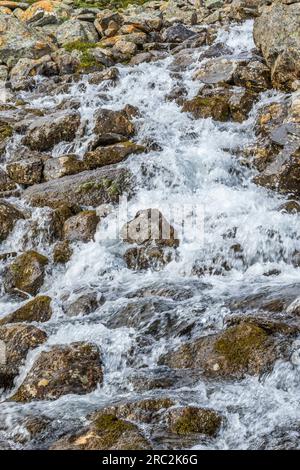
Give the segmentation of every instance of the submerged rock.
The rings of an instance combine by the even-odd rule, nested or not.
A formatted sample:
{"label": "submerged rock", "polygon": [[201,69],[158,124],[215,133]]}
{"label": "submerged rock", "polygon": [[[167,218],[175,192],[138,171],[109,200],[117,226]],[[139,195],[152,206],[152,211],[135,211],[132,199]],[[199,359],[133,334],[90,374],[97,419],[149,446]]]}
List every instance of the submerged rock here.
{"label": "submerged rock", "polygon": [[51,317],[52,313],[51,304],[51,298],[47,296],[38,296],[27,303],[12,313],[6,316],[0,320],[0,325],[9,323],[26,322],[44,322],[48,321]]}
{"label": "submerged rock", "polygon": [[87,315],[94,312],[104,301],[104,300],[101,296],[100,300],[96,292],[91,292],[80,295],[75,301],[63,306],[64,313],[69,317],[74,317],[80,315]]}
{"label": "submerged rock", "polygon": [[44,281],[45,267],[49,260],[44,256],[34,251],[27,251],[16,258],[8,267],[5,273],[4,282],[4,287],[7,292],[12,293],[21,294],[27,293],[31,295],[36,295],[40,289]]}
{"label": "submerged rock", "polygon": [[5,363],[0,362],[0,388],[11,388],[13,385],[14,378],[18,375],[19,369],[24,362],[29,351],[37,347],[46,341],[47,337],[45,332],[33,326],[19,324],[17,325],[6,325],[0,326],[0,335],[1,345],[5,347]]}
{"label": "submerged rock", "polygon": [[237,325],[231,327],[220,333],[200,338],[194,342],[186,343],[177,350],[169,353],[160,359],[160,364],[165,364],[175,368],[189,368],[202,369],[204,374],[215,377],[232,378],[241,378],[248,374],[253,375],[260,374],[270,368],[276,360],[283,355],[288,344],[286,340],[281,340],[264,329],[254,324],[244,321]]}
{"label": "submerged rock", "polygon": [[167,398],[151,398],[117,405],[106,408],[105,412],[116,415],[118,418],[125,419],[132,421],[147,423],[158,422],[161,418],[163,412],[171,407],[175,405],[175,401],[171,399],[166,397]]}
{"label": "submerged rock", "polygon": [[54,345],[48,350],[41,353],[34,363],[21,386],[10,400],[21,402],[26,402],[38,400],[54,400],[63,395],[72,393],[81,395],[93,391],[98,385],[102,383],[103,377],[101,358],[98,348],[92,343],[79,342],[68,345]]}
{"label": "submerged rock", "polygon": [[16,222],[21,219],[24,219],[24,216],[22,212],[10,203],[4,201],[0,201],[0,242],[6,239],[10,233],[13,229]]}
{"label": "submerged rock", "polygon": [[127,421],[118,418],[113,414],[100,412],[95,415],[90,427],[80,431],[74,435],[64,437],[51,446],[51,450],[139,450],[150,450],[151,446],[137,426]]}

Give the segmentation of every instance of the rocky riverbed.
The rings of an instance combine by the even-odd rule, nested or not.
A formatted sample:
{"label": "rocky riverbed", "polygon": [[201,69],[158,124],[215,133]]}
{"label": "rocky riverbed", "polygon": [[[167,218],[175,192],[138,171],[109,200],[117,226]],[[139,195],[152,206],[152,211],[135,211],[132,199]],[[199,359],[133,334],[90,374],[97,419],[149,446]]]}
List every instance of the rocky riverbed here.
{"label": "rocky riverbed", "polygon": [[33,0],[27,1],[0,1],[0,387],[0,448],[10,449],[299,449],[300,425],[300,269],[300,169],[300,3],[296,0],[177,0],[161,1]]}

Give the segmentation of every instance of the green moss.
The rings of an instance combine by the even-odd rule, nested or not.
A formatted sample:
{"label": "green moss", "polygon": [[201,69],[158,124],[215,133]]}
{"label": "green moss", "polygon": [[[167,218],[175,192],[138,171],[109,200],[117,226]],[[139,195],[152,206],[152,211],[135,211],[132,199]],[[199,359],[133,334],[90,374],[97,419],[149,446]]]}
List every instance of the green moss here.
{"label": "green moss", "polygon": [[171,427],[171,431],[179,435],[186,435],[196,433],[205,434],[211,436],[215,435],[219,429],[221,424],[221,418],[215,411],[207,409],[202,409],[194,407],[188,407],[179,411],[178,417],[174,420]]}
{"label": "green moss", "polygon": [[267,339],[268,335],[264,329],[252,324],[240,323],[239,325],[228,328],[215,343],[214,347],[215,351],[223,355],[232,366],[243,367],[247,367],[250,359],[253,352],[261,348]]}
{"label": "green moss", "polygon": [[13,128],[8,124],[0,121],[0,142],[4,141],[6,138],[10,138],[12,136],[13,132]]}
{"label": "green moss", "polygon": [[132,424],[123,420],[119,419],[113,414],[102,414],[97,417],[93,423],[97,431],[101,437],[101,444],[104,449],[108,449],[113,447],[114,445],[126,431],[134,430],[135,426]]}
{"label": "green moss", "polygon": [[48,321],[51,316],[51,298],[47,296],[39,296],[34,299],[30,301],[11,314],[1,320],[0,321],[0,325],[2,324],[18,322],[28,322],[37,321],[41,322]]}

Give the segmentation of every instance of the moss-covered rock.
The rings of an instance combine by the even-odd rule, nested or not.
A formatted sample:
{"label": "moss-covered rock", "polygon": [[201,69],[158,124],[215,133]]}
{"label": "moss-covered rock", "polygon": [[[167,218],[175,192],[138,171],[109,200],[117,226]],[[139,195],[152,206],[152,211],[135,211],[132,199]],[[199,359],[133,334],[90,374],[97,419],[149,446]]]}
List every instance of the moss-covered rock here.
{"label": "moss-covered rock", "polygon": [[132,188],[132,176],[130,172],[123,168],[116,168],[113,166],[107,166],[91,171],[87,171],[74,175],[68,176],[30,187],[24,193],[24,198],[34,206],[47,206],[55,208],[59,207],[63,204],[67,204],[71,206],[91,206],[96,207],[103,203],[118,202],[119,196]]}
{"label": "moss-covered rock", "polygon": [[52,313],[51,304],[51,298],[47,296],[38,296],[15,311],[1,319],[0,320],[0,325],[9,323],[26,322],[44,322],[48,321],[51,317]]}
{"label": "moss-covered rock", "polygon": [[47,337],[45,332],[31,325],[25,325],[20,324],[16,325],[4,325],[0,327],[0,339],[5,348],[5,363],[0,362],[0,388],[10,388],[13,386],[13,382],[19,371],[20,366],[23,364],[28,352],[46,341]]}
{"label": "moss-covered rock", "polygon": [[116,415],[119,418],[134,421],[146,423],[151,423],[159,421],[162,415],[166,410],[175,405],[175,401],[171,399],[166,397],[167,398],[151,398],[118,405],[106,408],[104,411],[107,413]]}
{"label": "moss-covered rock", "polygon": [[254,375],[259,374],[271,367],[278,357],[284,356],[289,341],[286,339],[282,341],[270,332],[265,329],[250,322],[245,321],[237,325],[229,327],[223,332],[205,337],[183,345],[177,351],[169,353],[160,359],[160,363],[168,365],[174,368],[190,368],[201,369],[206,375],[211,376],[229,378],[235,377],[240,379],[246,374]]}
{"label": "moss-covered rock", "polygon": [[59,263],[64,264],[68,262],[71,258],[73,251],[68,240],[64,240],[56,243],[53,250],[53,259],[55,263]]}
{"label": "moss-covered rock", "polygon": [[0,169],[0,193],[4,193],[12,191],[16,189],[17,187],[16,183],[10,179],[8,175],[4,170]]}
{"label": "moss-covered rock", "polygon": [[0,201],[0,242],[6,239],[14,227],[15,223],[19,220],[25,218],[21,211],[11,204],[7,202]]}
{"label": "moss-covered rock", "polygon": [[167,417],[168,427],[171,432],[181,436],[197,433],[209,436],[215,436],[219,430],[222,422],[222,418],[216,411],[209,409],[188,406],[188,407],[175,408],[169,411]]}
{"label": "moss-covered rock", "polygon": [[69,218],[64,224],[63,230],[63,234],[64,238],[70,241],[78,241],[87,242],[91,240],[94,236],[96,232],[97,226],[100,220],[95,210],[87,210],[82,212]]}
{"label": "moss-covered rock", "polygon": [[142,145],[134,144],[136,143],[129,141],[119,143],[102,147],[98,147],[93,151],[89,152],[85,155],[84,160],[85,164],[88,169],[93,169],[107,165],[118,163],[124,160],[129,155],[143,152],[145,149]]}
{"label": "moss-covered rock", "polygon": [[79,432],[75,435],[68,436],[61,439],[50,448],[53,450],[76,450],[74,449],[83,450],[147,450],[151,449],[151,445],[145,438],[137,426],[127,421],[118,418],[113,414],[100,412],[94,416],[92,424],[87,428]]}
{"label": "moss-covered rock", "polygon": [[31,295],[36,295],[43,283],[44,279],[45,267],[49,260],[44,256],[34,251],[30,250],[18,256],[8,267],[5,273],[4,282],[5,290],[10,293],[27,293]]}
{"label": "moss-covered rock", "polygon": [[95,389],[100,382],[101,385],[103,378],[101,358],[98,347],[91,343],[80,342],[67,345],[57,345],[53,346],[47,351],[42,352],[36,360],[21,386],[10,400],[21,402],[26,402],[38,400],[54,400],[65,394],[73,393],[79,395],[88,393]]}

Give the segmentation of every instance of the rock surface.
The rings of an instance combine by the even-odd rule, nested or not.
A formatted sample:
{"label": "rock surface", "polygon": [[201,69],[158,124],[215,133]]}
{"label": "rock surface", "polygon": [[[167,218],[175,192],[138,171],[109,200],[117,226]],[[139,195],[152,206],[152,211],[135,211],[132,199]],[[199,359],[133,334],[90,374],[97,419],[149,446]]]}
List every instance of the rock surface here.
{"label": "rock surface", "polygon": [[38,400],[54,400],[63,395],[71,393],[78,394],[84,394],[93,391],[98,385],[102,383],[103,377],[101,361],[101,357],[98,349],[95,345],[90,343],[79,342],[68,345],[62,345],[52,346],[49,350],[42,352],[33,365],[21,386],[10,400],[21,402],[26,402]]}

